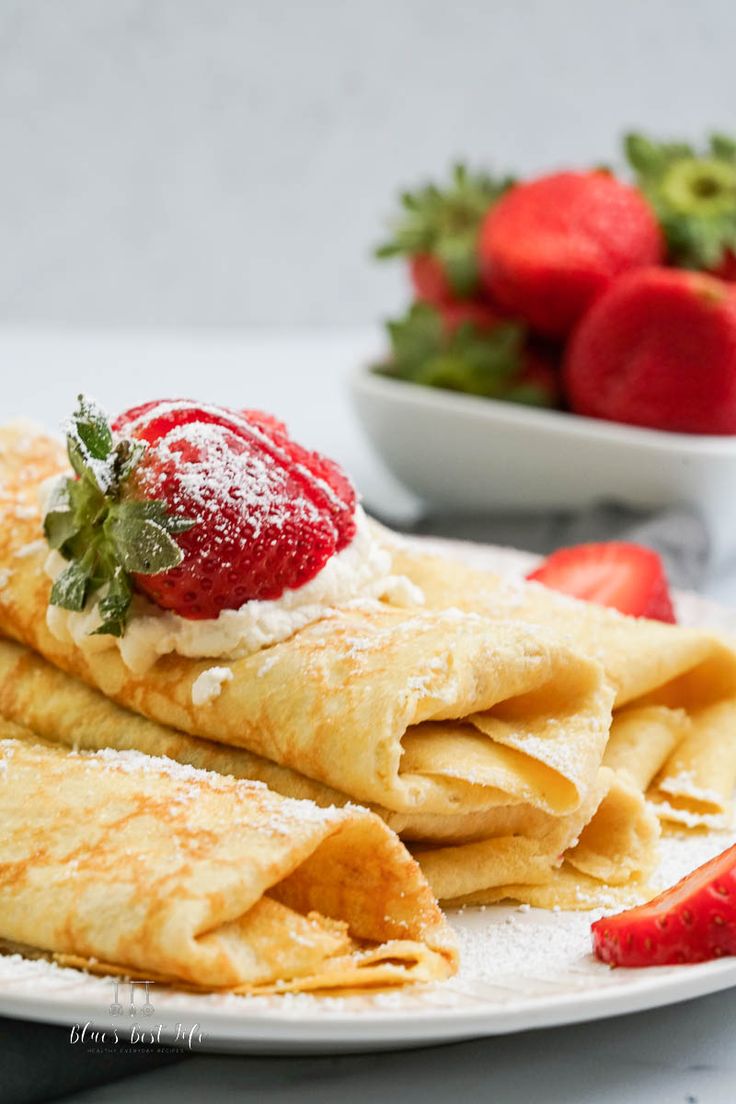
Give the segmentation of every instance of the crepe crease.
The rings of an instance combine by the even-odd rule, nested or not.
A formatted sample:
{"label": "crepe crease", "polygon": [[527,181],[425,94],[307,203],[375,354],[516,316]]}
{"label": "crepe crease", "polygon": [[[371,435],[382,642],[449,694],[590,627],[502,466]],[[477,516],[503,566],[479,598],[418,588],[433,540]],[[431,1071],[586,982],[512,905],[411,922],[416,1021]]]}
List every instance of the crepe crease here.
{"label": "crepe crease", "polygon": [[601,662],[615,690],[613,722],[603,761],[631,786],[645,794],[663,821],[686,828],[725,828],[731,823],[736,772],[736,653],[731,642],[714,633],[622,616],[614,611],[559,595],[538,584],[508,580],[454,561],[449,569],[447,560],[396,547],[394,566],[423,589],[429,607],[474,611],[488,618],[555,626],[560,639]]}
{"label": "crepe crease", "polygon": [[285,799],[254,782],[241,781],[130,752],[77,753],[38,742],[34,735],[3,721],[0,736],[0,937],[9,942],[197,987],[249,991],[365,987],[447,977],[456,966],[452,936],[416,863],[382,821],[364,809],[318,809],[314,804]]}

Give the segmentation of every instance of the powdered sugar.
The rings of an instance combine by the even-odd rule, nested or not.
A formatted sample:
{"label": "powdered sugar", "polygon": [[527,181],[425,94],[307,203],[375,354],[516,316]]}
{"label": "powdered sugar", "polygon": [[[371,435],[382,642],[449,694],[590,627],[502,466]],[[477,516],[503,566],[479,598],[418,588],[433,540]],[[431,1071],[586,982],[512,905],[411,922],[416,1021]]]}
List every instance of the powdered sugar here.
{"label": "powdered sugar", "polygon": [[224,667],[211,667],[202,672],[193,683],[191,693],[192,701],[195,706],[203,705],[217,698],[221,692],[223,684],[233,680],[233,673],[231,669]]}
{"label": "powdered sugar", "polygon": [[32,556],[47,549],[46,541],[42,539],[37,539],[16,549],[14,553],[15,558],[21,559]]}

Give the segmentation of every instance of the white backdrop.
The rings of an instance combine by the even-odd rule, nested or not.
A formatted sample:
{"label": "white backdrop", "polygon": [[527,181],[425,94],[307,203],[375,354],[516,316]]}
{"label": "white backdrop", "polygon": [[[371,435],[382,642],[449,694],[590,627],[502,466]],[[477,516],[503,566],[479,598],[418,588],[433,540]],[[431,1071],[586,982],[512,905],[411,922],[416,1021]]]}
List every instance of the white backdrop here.
{"label": "white backdrop", "polygon": [[368,254],[397,185],[440,171],[457,156],[520,170],[609,159],[622,129],[638,124],[672,136],[734,126],[736,5],[726,0],[388,0],[0,0],[0,322],[94,325],[216,325],[356,323],[397,308],[404,284],[398,271],[371,265]]}

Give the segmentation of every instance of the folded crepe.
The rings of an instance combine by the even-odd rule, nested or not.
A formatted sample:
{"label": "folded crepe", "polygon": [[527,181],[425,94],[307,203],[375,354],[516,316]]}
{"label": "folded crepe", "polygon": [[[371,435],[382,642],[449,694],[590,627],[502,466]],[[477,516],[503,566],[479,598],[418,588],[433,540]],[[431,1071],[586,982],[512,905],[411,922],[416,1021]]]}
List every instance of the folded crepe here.
{"label": "folded crepe", "polygon": [[[659,827],[638,792],[608,768],[602,768],[590,797],[576,813],[559,819],[523,803],[456,818],[398,814],[375,804],[371,808],[409,840],[430,882],[448,904],[485,903],[512,895],[520,899],[574,907],[587,907],[604,896],[603,883],[636,890],[652,866]],[[241,748],[229,747],[191,736],[123,709],[99,692],[61,671],[25,647],[0,639],[0,714],[7,722],[25,725],[45,740],[88,751],[104,749],[133,750],[236,777],[259,780],[284,796],[310,799],[322,807],[347,805],[349,798],[345,794]],[[569,848],[563,877],[557,870],[563,853],[574,837],[579,841]]]}
{"label": "folded crepe", "polygon": [[75,753],[43,744],[18,727],[2,721],[0,737],[0,937],[12,945],[48,952],[60,961],[204,988],[243,992],[363,988],[445,978],[455,971],[457,958],[453,938],[418,866],[394,834],[376,816],[362,809],[319,809],[313,803],[283,799],[259,783],[240,781],[132,752]]}
{"label": "folded crepe", "polygon": [[[496,899],[507,884],[536,886],[553,881],[564,858],[572,861],[597,810],[618,804],[626,787],[601,763],[609,733],[612,692],[597,663],[555,639],[554,633],[453,611],[406,611],[373,602],[337,609],[280,643],[224,665],[227,676],[218,695],[201,703],[192,689],[213,663],[169,654],[143,675],[131,672],[115,647],[99,651],[53,635],[46,623],[50,581],[43,570],[47,549],[42,539],[37,492],[45,479],[67,469],[59,444],[44,434],[11,427],[0,435],[0,630],[45,656],[54,666],[100,690],[105,697],[173,732],[228,746],[227,758],[242,750],[271,764],[270,786],[280,777],[282,792],[318,786],[379,808],[412,841],[437,893],[443,900]],[[639,878],[651,864],[651,823],[640,801],[640,854],[632,857]],[[608,844],[600,860],[613,867]],[[587,866],[594,861],[582,848],[580,862]],[[619,880],[630,878],[629,868],[618,871]]]}
{"label": "folded crepe", "polygon": [[393,566],[422,588],[429,608],[453,608],[504,621],[535,622],[544,627],[554,625],[561,639],[601,662],[615,690],[614,719],[603,761],[647,795],[663,820],[684,826],[718,828],[729,826],[733,813],[732,797],[736,780],[736,653],[731,642],[714,633],[624,616],[612,610],[555,593],[539,584],[504,578],[454,560],[423,554],[396,542]]}

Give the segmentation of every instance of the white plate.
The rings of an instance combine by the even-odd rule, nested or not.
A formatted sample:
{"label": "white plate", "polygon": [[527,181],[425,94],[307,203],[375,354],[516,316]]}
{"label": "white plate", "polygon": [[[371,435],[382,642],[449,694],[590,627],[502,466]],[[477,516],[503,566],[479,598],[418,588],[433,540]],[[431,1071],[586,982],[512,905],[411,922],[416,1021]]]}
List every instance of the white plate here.
{"label": "white plate", "polygon": [[645,509],[687,503],[699,510],[707,521],[716,563],[736,549],[736,512],[733,508],[733,488],[736,483],[736,438],[678,434],[626,426],[555,411],[533,408],[396,381],[362,369],[351,381],[354,406],[368,436],[393,474],[424,500],[447,509],[487,510],[506,509],[574,509],[605,500]]}
{"label": "white plate", "polygon": [[[79,1030],[88,1022],[109,1035],[100,1045],[144,1045],[151,1031],[162,1041],[176,1041],[197,1051],[236,1051],[246,1053],[309,1053],[392,1049],[452,1041],[591,1020],[666,1005],[736,985],[736,957],[694,966],[613,971],[595,961],[590,952],[590,914],[556,912],[510,907],[465,910],[449,915],[459,937],[463,962],[459,975],[446,983],[381,994],[328,998],[300,995],[281,997],[202,996],[151,987],[149,1012],[144,1012],[145,996],[138,988],[132,993],[135,1010],[131,1017],[129,985],[121,981],[117,995],[120,1011],[110,1011],[116,1000],[115,982],[41,962],[0,955],[0,1014],[59,1024]],[[669,883],[736,840],[734,832],[664,842],[661,879]],[[526,571],[532,558],[523,552],[428,540],[422,543],[492,569],[513,572]],[[678,596],[680,619],[691,624],[715,624],[729,631],[736,631],[736,615],[694,595]],[[130,1030],[140,1035],[130,1043]]]}

